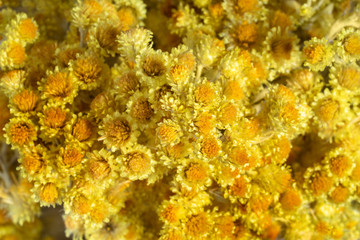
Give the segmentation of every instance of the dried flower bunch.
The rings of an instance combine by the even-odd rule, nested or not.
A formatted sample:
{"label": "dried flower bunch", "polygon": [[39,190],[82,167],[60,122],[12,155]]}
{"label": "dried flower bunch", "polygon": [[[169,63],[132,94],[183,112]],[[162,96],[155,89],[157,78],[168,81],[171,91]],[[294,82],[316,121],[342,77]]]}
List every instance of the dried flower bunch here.
{"label": "dried flower bunch", "polygon": [[329,239],[359,239],[360,232],[360,2],[356,0],[273,0],[36,0],[2,0],[0,11],[0,97],[2,146],[0,168],[0,239],[55,239],[42,231],[41,208],[60,206],[66,235],[74,239],[158,239],[162,240],[199,239],[272,239],[306,240]]}

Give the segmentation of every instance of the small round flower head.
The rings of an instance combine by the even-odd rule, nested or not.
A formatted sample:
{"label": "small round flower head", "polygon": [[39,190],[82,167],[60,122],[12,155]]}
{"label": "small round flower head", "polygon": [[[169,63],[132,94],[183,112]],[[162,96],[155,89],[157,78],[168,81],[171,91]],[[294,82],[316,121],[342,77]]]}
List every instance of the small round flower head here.
{"label": "small round flower head", "polygon": [[142,180],[148,178],[154,171],[154,167],[155,163],[154,158],[150,150],[144,146],[140,145],[136,145],[124,153],[123,155],[119,156],[119,161],[121,162],[120,167],[120,176],[128,178],[133,181],[136,180]]}
{"label": "small round flower head", "polygon": [[18,39],[26,43],[32,43],[38,38],[39,34],[38,27],[36,23],[33,19],[27,17],[25,13],[19,13],[21,14],[17,14],[16,18],[11,21],[11,22],[8,26],[8,33],[7,33],[10,37],[14,39]]}
{"label": "small round flower head", "polygon": [[66,167],[70,168],[74,167],[78,165],[82,162],[84,158],[84,155],[78,148],[68,145],[66,147],[61,149],[62,161],[62,165],[63,163]]}
{"label": "small round flower head", "polygon": [[5,138],[6,136],[6,141],[9,145],[11,143],[13,147],[16,147],[21,148],[28,145],[33,145],[33,143],[37,138],[37,127],[33,124],[31,120],[22,118],[12,118],[8,124],[6,124],[5,129],[6,133]]}
{"label": "small round flower head", "polygon": [[301,69],[296,69],[292,71],[289,79],[287,82],[287,84],[292,91],[301,99],[305,99],[307,103],[311,103],[312,102],[314,97],[321,91],[324,85],[323,79],[322,79],[321,75],[315,73],[305,68],[299,68]]}
{"label": "small round flower head", "polygon": [[360,92],[360,68],[357,64],[351,63],[349,64],[336,64],[332,67],[330,69],[330,73],[329,75],[330,79],[330,83],[335,89],[338,85],[339,86],[347,90],[349,94],[356,94]]}
{"label": "small round flower head", "polygon": [[203,156],[209,159],[212,159],[218,156],[221,152],[221,144],[220,140],[216,137],[210,134],[206,136],[200,138],[199,147],[200,145],[200,151]]}
{"label": "small round flower head", "polygon": [[137,91],[129,100],[127,104],[127,111],[130,115],[131,117],[135,119],[141,123],[145,123],[150,122],[154,115],[154,110],[150,101],[146,94],[141,93],[143,92]]}
{"label": "small round flower head", "polygon": [[54,204],[58,200],[59,194],[57,188],[55,184],[50,182],[51,183],[46,183],[41,189],[39,195],[40,199],[43,203],[44,204]]}
{"label": "small round flower head", "polygon": [[211,82],[206,79],[203,79],[202,81],[197,84],[190,87],[190,94],[188,97],[194,106],[194,108],[198,110],[202,109],[206,110],[213,109],[219,105],[220,101],[220,94],[221,90],[219,82]]}
{"label": "small round flower head", "polygon": [[113,113],[115,105],[114,99],[113,98],[109,93],[105,92],[101,92],[91,101],[90,108],[90,114],[94,116],[95,116],[95,118],[99,120],[105,118],[108,114]]}
{"label": "small round flower head", "polygon": [[305,179],[304,186],[305,190],[310,191],[312,198],[320,196],[324,194],[327,194],[332,187],[334,181],[330,174],[323,170],[322,170],[320,166],[316,165],[316,166],[308,168],[304,174],[304,181]]}
{"label": "small round flower head", "polygon": [[220,107],[218,113],[218,118],[217,116],[218,122],[218,128],[221,129],[228,129],[230,128],[238,122],[239,118],[243,115],[241,107],[240,106],[231,102],[223,102],[223,103]]}
{"label": "small round flower head", "polygon": [[257,174],[254,178],[253,181],[255,182],[263,189],[267,192],[272,193],[277,193],[275,192],[281,193],[285,191],[289,186],[292,180],[290,172],[286,167],[273,164],[269,164],[264,166],[257,169]]}
{"label": "small round flower head", "polygon": [[64,128],[71,117],[68,109],[63,106],[57,106],[53,104],[49,104],[45,106],[44,106],[42,112],[38,113],[39,118],[40,129],[43,133],[45,138],[52,138],[62,133]]}
{"label": "small round flower head", "polygon": [[168,76],[172,82],[176,89],[182,89],[188,83],[189,77],[193,75],[192,74],[195,68],[196,60],[195,62],[195,57],[190,49],[184,45],[180,45],[178,48],[172,49],[170,56],[171,61],[169,65],[170,65]]}
{"label": "small round flower head", "polygon": [[123,72],[120,76],[115,79],[114,88],[114,92],[116,92],[116,96],[123,97],[128,97],[135,93],[140,87],[140,83],[139,78],[134,71],[126,71],[128,72]]}
{"label": "small round flower head", "polygon": [[152,49],[148,49],[138,56],[137,63],[138,61],[137,71],[137,75],[141,76],[140,81],[143,86],[149,85],[153,87],[161,85],[165,83],[166,78],[166,74],[168,70],[168,54],[159,50],[156,51]]}
{"label": "small round flower head", "polygon": [[104,141],[104,144],[113,151],[130,147],[135,143],[138,135],[137,129],[133,122],[127,115],[121,114],[118,112],[116,112],[111,115],[106,116],[102,123],[100,127],[99,135],[101,136],[99,139]]}
{"label": "small round flower head", "polygon": [[254,48],[259,41],[260,37],[260,25],[255,22],[244,21],[240,21],[242,22],[231,23],[224,33],[223,32],[224,37],[224,41],[227,45],[228,42],[232,48],[236,47],[240,47],[246,49],[250,49]]}
{"label": "small round flower head", "polygon": [[146,6],[142,1],[130,0],[131,1],[123,0],[116,0],[115,5],[118,9],[117,15],[119,19],[123,26],[123,31],[126,31],[138,25],[143,25],[142,21],[145,19],[146,15]]}
{"label": "small round flower head", "polygon": [[265,98],[268,99],[267,103],[268,110],[267,117],[272,128],[278,131],[282,132],[286,132],[292,137],[307,130],[309,120],[312,115],[311,109],[305,102],[301,102],[294,94],[290,89],[282,85],[276,85],[270,89],[269,95]]}
{"label": "small round flower head", "polygon": [[10,69],[14,68],[18,68],[23,66],[25,62],[27,56],[25,52],[25,49],[23,45],[17,42],[9,40],[7,40],[1,44],[0,55],[0,65],[1,67],[6,69],[10,68]]}
{"label": "small round flower head", "polygon": [[77,59],[70,62],[70,71],[76,78],[79,84],[80,90],[93,90],[99,87],[103,79],[104,71],[104,65],[98,57],[92,54],[86,54],[78,57]]}
{"label": "small round flower head", "polygon": [[251,20],[256,19],[260,19],[264,18],[265,13],[266,15],[267,9],[262,5],[267,2],[266,1],[256,0],[228,0],[224,1],[223,6],[229,18],[233,21],[235,21],[239,19],[246,19]]}
{"label": "small round flower head", "polygon": [[55,54],[57,56],[57,60],[59,67],[68,67],[71,60],[75,60],[78,54],[83,54],[83,49],[79,48],[80,47],[76,44],[77,45],[72,44],[68,44],[68,45],[61,46],[56,49]]}
{"label": "small round flower head", "polygon": [[81,27],[87,26],[91,23],[95,22],[101,15],[103,11],[103,7],[99,1],[97,0],[86,0],[84,1],[77,1],[76,7],[72,8],[72,13],[74,20],[73,20],[75,25]]}
{"label": "small round flower head", "polygon": [[[224,41],[216,37],[210,36],[212,35],[204,34],[201,30],[198,32],[190,32],[184,40],[185,44],[187,44],[190,46],[193,44],[190,39],[194,38],[195,39],[200,39],[195,42],[193,49],[194,49],[194,54],[197,58],[199,62],[198,67],[202,68],[203,67],[208,67],[212,65],[224,54],[225,50],[225,46]],[[202,72],[198,72],[198,74],[200,73]]]}
{"label": "small round flower head", "polygon": [[[245,75],[246,70],[253,67],[251,63],[251,57],[250,52],[241,48],[235,48],[227,53],[220,61],[220,66],[221,72],[224,76],[226,81],[230,81],[235,80],[235,82],[231,86],[237,87],[234,89],[240,89],[241,87],[243,94],[245,85],[244,81]],[[224,83],[224,90],[226,89],[226,85]],[[227,91],[230,90],[229,88]],[[240,86],[235,86],[238,85]]]}
{"label": "small round flower head", "polygon": [[284,34],[280,28],[273,28],[268,34],[264,43],[265,48],[263,54],[265,58],[265,62],[267,62],[269,68],[271,68],[274,73],[288,73],[292,69],[298,66],[300,66],[301,62],[301,54],[299,50],[298,43],[299,40],[293,35],[288,34]]}
{"label": "small round flower head", "polygon": [[193,29],[198,23],[198,18],[193,8],[192,8],[188,5],[181,2],[176,10],[172,12],[172,14],[169,22],[169,26],[168,26],[171,32],[177,34],[181,36],[185,35],[188,29]]}
{"label": "small round flower head", "polygon": [[193,122],[196,129],[200,134],[205,135],[206,135],[215,130],[215,116],[209,112],[202,112],[197,116],[196,116]]}
{"label": "small round flower head", "polygon": [[104,57],[110,56],[114,57],[117,52],[118,54],[118,43],[116,42],[117,36],[121,34],[121,26],[117,23],[112,22],[108,21],[100,20],[90,28],[89,33],[90,35],[88,43],[89,48],[95,52],[99,52]]}
{"label": "small round flower head", "polygon": [[2,88],[4,93],[8,96],[12,96],[22,90],[23,86],[24,86],[25,76],[25,71],[21,70],[10,70],[12,71],[5,72],[1,77],[0,85]]}
{"label": "small round flower head", "polygon": [[353,158],[351,154],[344,149],[342,148],[336,148],[334,149],[333,149],[325,155],[324,160],[324,166],[335,180],[343,180],[347,179],[350,175],[355,166],[355,163]]}
{"label": "small round flower head", "polygon": [[51,99],[55,101],[59,101],[67,103],[72,103],[73,99],[77,94],[77,84],[73,78],[68,71],[59,71],[59,69],[56,69],[55,72],[50,72],[47,77],[43,79],[42,83],[38,89],[43,92],[42,99]]}
{"label": "small round flower head", "polygon": [[76,213],[81,215],[89,213],[91,205],[91,201],[83,194],[77,194],[79,195],[75,196],[72,202],[72,210]]}
{"label": "small round flower head", "polygon": [[204,189],[209,186],[210,186],[211,182],[212,182],[210,177],[211,173],[211,167],[208,163],[198,159],[194,158],[194,156],[191,156],[192,159],[185,161],[180,165],[177,168],[177,175],[175,178],[181,185],[189,189],[193,189],[197,191]]}
{"label": "small round flower head", "polygon": [[99,151],[95,150],[90,153],[86,155],[88,159],[87,165],[87,169],[90,177],[94,184],[99,184],[103,183],[104,188],[105,187],[112,183],[117,176],[116,172],[118,168],[117,163],[116,163],[113,155],[109,152],[104,149],[102,149]]}
{"label": "small round flower head", "polygon": [[227,153],[227,160],[236,166],[240,172],[248,171],[255,168],[256,167],[260,166],[262,162],[262,154],[260,148],[256,145],[251,144],[247,141],[238,141],[226,151]]}
{"label": "small round flower head", "polygon": [[339,88],[335,88],[330,93],[329,89],[325,89],[323,93],[319,93],[314,99],[312,106],[314,113],[314,120],[313,122],[318,132],[318,135],[322,138],[329,138],[333,136],[338,128],[344,125],[345,122],[348,121],[351,116],[349,105],[349,96],[344,91]]}
{"label": "small round flower head", "polygon": [[293,211],[299,208],[302,203],[302,200],[300,192],[294,188],[290,188],[284,192],[280,195],[279,201],[281,205],[282,209],[283,209],[286,211]]}
{"label": "small round flower head", "polygon": [[308,66],[311,70],[316,71],[322,71],[326,68],[324,67],[330,66],[333,60],[333,56],[334,54],[332,46],[328,43],[326,39],[322,38],[322,39],[313,38],[312,40],[306,41],[302,50],[305,58],[305,61],[304,66]]}
{"label": "small round flower head", "polygon": [[283,134],[278,134],[261,143],[261,148],[264,154],[265,160],[267,162],[271,162],[277,164],[281,164],[285,163],[289,156],[291,151],[292,145],[289,138],[285,135]]}
{"label": "small round flower head", "polygon": [[247,199],[248,199],[251,193],[251,186],[249,178],[245,176],[242,176],[232,179],[232,181],[227,187],[225,191],[224,196],[225,198],[229,198],[232,203],[239,201],[242,203]]}
{"label": "small round flower head", "polygon": [[355,61],[360,59],[360,31],[353,28],[345,28],[339,33],[338,33],[336,42],[335,43],[337,53],[340,57],[340,58],[346,62],[355,62]]}
{"label": "small round flower head", "polygon": [[279,10],[277,10],[271,14],[271,28],[276,27],[280,27],[281,30],[284,31],[287,29],[292,29],[294,28],[293,23],[294,19],[281,10],[277,9]]}
{"label": "small round flower head", "polygon": [[184,230],[187,235],[190,239],[197,239],[206,238],[206,237],[209,233],[212,227],[213,221],[213,220],[208,212],[200,211],[199,212],[188,216],[186,220],[183,224]]}
{"label": "small round flower head", "polygon": [[350,191],[349,191],[348,187],[340,185],[337,185],[329,194],[329,196],[332,202],[336,203],[334,204],[339,204],[345,202],[349,196],[350,195]]}
{"label": "small round flower head", "polygon": [[171,120],[165,120],[158,124],[157,130],[156,128],[157,136],[159,137],[161,144],[168,145],[172,146],[176,144],[180,141],[180,137],[183,135],[182,131],[180,127],[175,121]]}
{"label": "small round flower head", "polygon": [[121,54],[125,59],[126,60],[129,67],[134,68],[135,63],[136,59],[137,56],[145,51],[150,47],[152,46],[152,32],[149,30],[142,28],[134,28],[121,34],[118,38],[119,46],[119,50]]}
{"label": "small round flower head", "polygon": [[89,147],[93,146],[95,139],[96,141],[97,133],[97,129],[95,124],[88,116],[84,116],[81,114],[77,115],[79,116],[73,115],[73,117],[70,121],[66,126],[64,130],[65,138],[65,142],[68,143],[73,143],[78,145],[82,148],[84,149],[88,149]]}
{"label": "small round flower head", "polygon": [[19,111],[21,113],[26,113],[34,111],[38,103],[38,101],[39,97],[33,91],[24,89],[20,92],[14,95],[12,102],[15,106],[17,111],[15,112]]}
{"label": "small round flower head", "polygon": [[184,218],[186,212],[184,207],[181,203],[181,202],[175,200],[171,200],[169,201],[165,200],[161,205],[158,210],[158,213],[161,220],[162,221],[166,224],[172,224],[172,225],[180,223],[180,220]]}
{"label": "small round flower head", "polygon": [[239,81],[233,80],[229,80],[224,84],[224,88],[223,93],[227,100],[240,101],[245,97],[244,93]]}

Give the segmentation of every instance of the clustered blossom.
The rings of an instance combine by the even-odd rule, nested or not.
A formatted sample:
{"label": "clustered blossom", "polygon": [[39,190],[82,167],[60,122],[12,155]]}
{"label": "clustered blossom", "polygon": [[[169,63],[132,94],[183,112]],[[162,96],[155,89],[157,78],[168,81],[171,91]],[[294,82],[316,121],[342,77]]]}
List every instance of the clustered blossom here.
{"label": "clustered blossom", "polygon": [[271,239],[307,240],[318,239],[359,239],[360,232],[360,3],[355,0],[288,1],[250,0],[64,0],[2,0],[0,4],[0,126],[1,130],[0,167],[0,239],[54,239],[43,227],[40,212],[47,207],[57,207],[64,223],[66,236],[75,239],[158,239],[162,240],[199,239]]}

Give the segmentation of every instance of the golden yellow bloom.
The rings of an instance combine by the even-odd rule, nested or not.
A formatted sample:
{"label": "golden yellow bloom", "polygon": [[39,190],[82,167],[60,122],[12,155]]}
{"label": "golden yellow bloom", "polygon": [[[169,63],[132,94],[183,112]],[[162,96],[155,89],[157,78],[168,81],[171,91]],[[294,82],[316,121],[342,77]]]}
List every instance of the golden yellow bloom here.
{"label": "golden yellow bloom", "polygon": [[132,130],[130,125],[126,119],[125,119],[119,118],[121,119],[115,119],[106,123],[105,124],[104,129],[106,138],[109,138],[113,142],[121,145],[122,144],[129,140],[131,133]]}
{"label": "golden yellow bloom", "polygon": [[35,127],[29,122],[21,121],[17,121],[19,122],[10,123],[10,128],[9,126],[8,132],[10,139],[11,143],[15,144],[16,145],[23,146],[30,143],[32,140],[36,139],[37,135]]}
{"label": "golden yellow bloom", "polygon": [[325,47],[321,44],[315,44],[317,45],[309,46],[303,49],[303,51],[307,59],[311,64],[315,64],[321,61],[323,58],[325,54]]}
{"label": "golden yellow bloom", "polygon": [[155,77],[160,76],[164,74],[166,69],[164,63],[162,59],[156,55],[149,55],[145,57],[142,63],[142,68],[146,75],[150,77]]}
{"label": "golden yellow bloom", "polygon": [[97,58],[93,56],[88,56],[90,57],[81,57],[74,61],[72,66],[73,72],[76,78],[80,81],[80,85],[81,89],[84,89],[91,90],[95,88],[100,84],[100,80],[103,69],[103,67],[101,63]]}
{"label": "golden yellow bloom", "polygon": [[138,20],[135,12],[132,8],[128,7],[123,7],[119,9],[117,14],[121,24],[121,29],[122,31],[126,31],[136,25]]}
{"label": "golden yellow bloom", "polygon": [[183,207],[180,205],[175,205],[171,203],[164,208],[160,214],[160,216],[170,223],[177,223],[179,222],[181,215],[182,217]]}
{"label": "golden yellow bloom", "polygon": [[340,177],[343,177],[346,172],[351,166],[351,160],[346,157],[347,156],[340,156],[342,155],[330,159],[330,170],[336,175]]}
{"label": "golden yellow bloom", "polygon": [[226,83],[224,90],[224,95],[230,100],[234,100],[239,101],[243,99],[244,98],[244,94],[242,89],[238,81],[231,80]]}
{"label": "golden yellow bloom", "polygon": [[296,209],[300,206],[302,202],[300,196],[300,194],[294,189],[290,189],[281,194],[279,201],[281,204],[282,208],[288,211],[292,211]]}
{"label": "golden yellow bloom", "polygon": [[154,112],[153,108],[151,106],[150,102],[144,97],[138,97],[140,98],[136,99],[132,106],[130,114],[135,118],[142,122],[148,121],[153,116]]}
{"label": "golden yellow bloom", "polygon": [[186,167],[185,171],[185,175],[188,181],[193,182],[200,182],[204,181],[207,177],[207,171],[201,164],[197,163],[190,163],[189,166]]}
{"label": "golden yellow bloom", "polygon": [[310,187],[314,194],[317,195],[328,192],[332,186],[333,185],[333,181],[331,177],[327,176],[325,173],[321,172],[315,172],[313,175],[313,177],[311,179]]}
{"label": "golden yellow bloom", "polygon": [[190,216],[188,220],[185,225],[185,229],[186,233],[193,237],[196,236],[200,236],[207,233],[209,230],[211,226],[207,217],[205,213],[201,212],[201,213],[194,215]]}
{"label": "golden yellow bloom", "polygon": [[37,154],[29,154],[24,157],[22,164],[27,171],[28,173],[32,174],[36,173],[40,171],[44,165],[43,159]]}
{"label": "golden yellow bloom", "polygon": [[221,149],[217,140],[215,137],[210,136],[205,138],[204,139],[201,144],[201,152],[207,156],[208,158],[212,158],[216,157]]}
{"label": "golden yellow bloom", "polygon": [[116,81],[116,85],[115,86],[119,92],[125,94],[126,96],[131,95],[139,88],[139,80],[135,73],[136,72],[131,71],[126,73],[125,73],[119,77]]}
{"label": "golden yellow bloom", "polygon": [[348,198],[349,194],[349,190],[345,187],[341,186],[337,186],[332,192],[330,195],[332,200],[335,202],[333,203],[341,203],[345,201]]}
{"label": "golden yellow bloom", "polygon": [[243,167],[244,170],[248,170],[251,169],[256,166],[257,162],[256,163],[257,159],[254,156],[250,155],[249,154],[245,148],[241,147],[235,147],[231,149],[229,153],[229,157],[230,161]]}
{"label": "golden yellow bloom", "polygon": [[137,173],[137,172],[141,173],[146,172],[150,169],[151,165],[151,162],[149,158],[146,154],[143,153],[138,151],[134,151],[134,152],[127,153],[124,157],[124,160],[126,164],[128,169],[133,172]]}
{"label": "golden yellow bloom", "polygon": [[76,59],[77,54],[81,54],[82,52],[82,50],[78,48],[71,48],[67,49],[63,50],[65,51],[60,51],[59,54],[58,58],[60,62],[63,66],[69,66],[70,61]]}
{"label": "golden yellow bloom", "polygon": [[44,115],[45,117],[44,122],[46,126],[53,128],[60,128],[64,126],[67,119],[67,114],[65,111],[58,107],[53,107],[44,111]]}
{"label": "golden yellow bloom", "polygon": [[253,23],[243,22],[245,23],[236,26],[233,30],[232,36],[237,44],[246,48],[250,47],[252,45],[257,41],[259,33],[258,34],[258,29],[257,24]]}
{"label": "golden yellow bloom", "polygon": [[78,119],[78,120],[73,127],[72,131],[72,135],[78,140],[80,141],[84,141],[86,140],[92,135],[94,126],[92,124],[89,120],[85,119]]}
{"label": "golden yellow bloom", "polygon": [[330,123],[335,117],[339,110],[339,106],[340,107],[338,102],[332,99],[326,99],[322,101],[316,112],[316,115],[323,121],[327,123]]}
{"label": "golden yellow bloom", "polygon": [[97,27],[95,37],[100,47],[106,49],[110,51],[117,51],[117,47],[118,47],[116,40],[118,34],[119,36],[121,32],[119,27],[109,24],[102,24],[98,26]]}
{"label": "golden yellow bloom", "polygon": [[231,103],[227,103],[220,109],[219,118],[220,122],[225,125],[230,124],[234,124],[237,119],[238,113],[238,109],[235,105]]}
{"label": "golden yellow bloom", "polygon": [[360,37],[357,35],[352,35],[354,36],[349,36],[349,37],[345,39],[344,47],[346,51],[350,54],[356,55],[360,55]]}
{"label": "golden yellow bloom", "polygon": [[58,100],[63,99],[64,99],[70,96],[74,90],[75,87],[73,82],[71,78],[67,72],[58,72],[53,74],[49,75],[45,81],[44,88],[44,92],[45,96],[53,97],[54,98]]}
{"label": "golden yellow bloom", "polygon": [[73,204],[73,209],[76,213],[81,214],[85,214],[89,212],[90,211],[91,203],[85,196],[81,194],[74,199]]}
{"label": "golden yellow bloom", "polygon": [[170,120],[164,120],[163,122],[159,124],[157,130],[157,134],[160,139],[161,143],[166,144],[174,145],[174,144],[178,143],[179,139],[182,135],[181,128],[174,122]]}
{"label": "golden yellow bloom", "polygon": [[32,19],[28,18],[23,20],[22,20],[19,25],[18,30],[21,38],[27,41],[30,41],[36,38],[37,34],[38,28],[35,24]]}
{"label": "golden yellow bloom", "polygon": [[88,166],[90,175],[91,175],[93,179],[98,180],[100,180],[108,176],[111,170],[108,163],[106,161],[102,160],[98,160],[96,161],[91,161]]}
{"label": "golden yellow bloom", "polygon": [[10,58],[14,65],[20,65],[24,63],[26,58],[26,55],[24,47],[19,43],[15,42],[11,42],[7,50],[7,56]]}
{"label": "golden yellow bloom", "polygon": [[235,180],[234,182],[230,187],[231,194],[237,197],[242,198],[246,195],[249,189],[249,184],[245,178],[241,177],[236,179]]}
{"label": "golden yellow bloom", "polygon": [[47,203],[51,204],[55,203],[59,196],[59,194],[57,188],[54,183],[48,183],[43,186],[39,195],[41,200]]}
{"label": "golden yellow bloom", "polygon": [[64,150],[63,157],[63,163],[70,168],[75,166],[81,163],[83,159],[84,155],[79,150],[75,148],[70,146],[66,146]]}
{"label": "golden yellow bloom", "polygon": [[206,134],[213,130],[215,126],[214,119],[213,115],[207,112],[203,112],[205,113],[201,113],[196,119],[194,123],[198,130],[201,134]]}
{"label": "golden yellow bloom", "polygon": [[292,26],[292,22],[288,15],[280,10],[276,10],[274,14],[273,13],[273,18],[271,19],[271,23],[272,27],[276,27],[278,26],[283,30],[287,29],[285,28],[290,28]]}
{"label": "golden yellow bloom", "polygon": [[23,91],[15,95],[13,99],[14,104],[15,104],[20,111],[25,112],[33,111],[35,108],[37,104],[39,98],[33,91],[23,90]]}
{"label": "golden yellow bloom", "polygon": [[215,92],[213,88],[211,86],[209,82],[207,82],[197,87],[195,91],[195,101],[202,104],[207,105],[212,102],[215,98],[216,93]]}

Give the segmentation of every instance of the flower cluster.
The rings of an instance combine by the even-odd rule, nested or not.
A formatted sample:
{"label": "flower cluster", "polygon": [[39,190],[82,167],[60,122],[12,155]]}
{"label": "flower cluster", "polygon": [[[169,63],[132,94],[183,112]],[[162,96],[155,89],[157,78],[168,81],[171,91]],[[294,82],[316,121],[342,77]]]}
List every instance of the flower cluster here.
{"label": "flower cluster", "polygon": [[49,239],[41,233],[41,208],[60,206],[66,235],[75,239],[158,239],[162,240],[231,239],[358,239],[360,233],[360,3],[355,0],[288,1],[246,0],[182,0],[166,1],[144,0],[4,0],[0,9],[0,110],[0,123],[3,139],[15,152],[11,152],[4,143],[0,167],[0,239]]}

